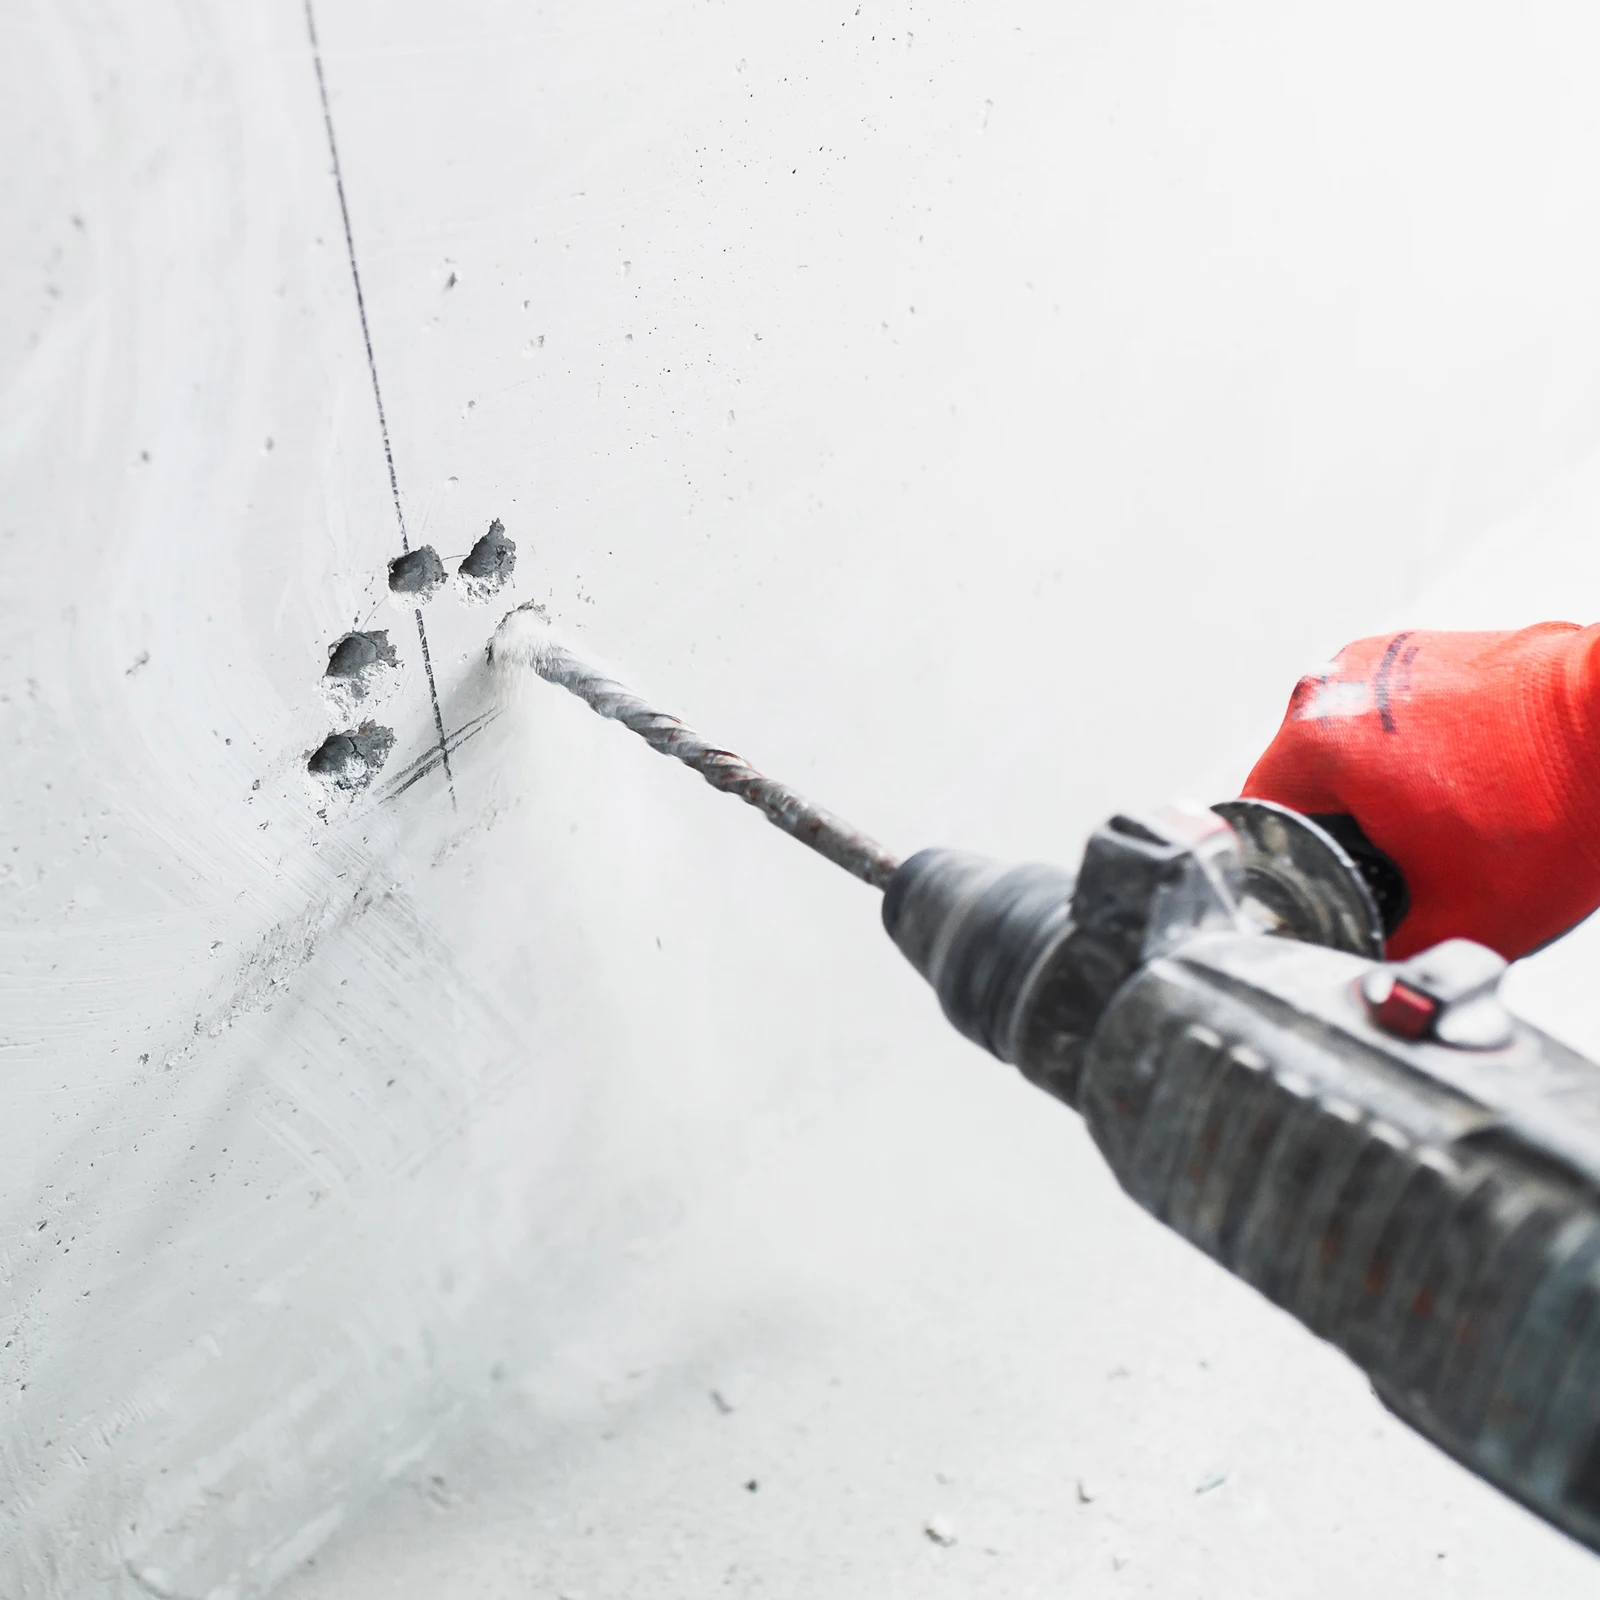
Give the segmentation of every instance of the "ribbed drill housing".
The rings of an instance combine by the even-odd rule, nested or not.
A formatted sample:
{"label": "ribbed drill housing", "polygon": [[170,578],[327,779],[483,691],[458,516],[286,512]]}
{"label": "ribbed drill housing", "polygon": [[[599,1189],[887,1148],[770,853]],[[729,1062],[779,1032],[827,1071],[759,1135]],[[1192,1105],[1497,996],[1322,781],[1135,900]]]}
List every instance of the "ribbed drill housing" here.
{"label": "ribbed drill housing", "polygon": [[1593,1177],[1600,1168],[1600,1075],[1592,1064],[1528,1027],[1508,1050],[1478,1054],[1392,1039],[1369,1025],[1353,986],[1370,962],[1283,941],[1216,937],[1149,965],[1121,991],[1090,1042],[1080,1103],[1087,1122],[1121,1182],[1142,1206],[1358,1362],[1393,1409],[1438,1444],[1591,1547],[1600,1549],[1600,1214]]}

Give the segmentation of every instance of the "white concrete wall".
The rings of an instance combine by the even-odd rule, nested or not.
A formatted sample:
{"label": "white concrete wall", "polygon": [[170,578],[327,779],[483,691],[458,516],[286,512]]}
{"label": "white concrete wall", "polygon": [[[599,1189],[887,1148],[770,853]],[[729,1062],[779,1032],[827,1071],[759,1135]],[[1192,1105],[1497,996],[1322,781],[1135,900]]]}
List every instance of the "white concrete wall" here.
{"label": "white concrete wall", "polygon": [[[414,621],[383,583],[398,540],[303,16],[292,0],[36,0],[13,8],[0,65],[0,394],[4,845],[0,875],[0,1592],[25,1596],[354,1596],[1055,1595],[1266,1596],[1575,1594],[1594,1581],[1591,1561],[1399,1430],[1348,1367],[1125,1203],[1072,1119],[953,1038],[877,928],[874,898],[557,694],[537,689],[455,749],[452,774],[339,802],[305,774],[305,757],[341,720],[318,680],[328,646],[351,626],[386,627],[399,652],[386,781],[427,759],[435,734]],[[1115,806],[1232,792],[1306,663],[1387,624],[1600,616],[1600,412],[1594,24],[1580,6],[966,3],[317,3],[323,59],[410,536],[457,556],[498,516],[520,548],[515,586],[711,731],[903,848],[938,842],[1067,859]],[[480,652],[495,615],[446,590],[424,610],[443,723],[455,734],[487,710]],[[1599,1045],[1588,930],[1517,976],[1527,1006],[1583,1044]]]}

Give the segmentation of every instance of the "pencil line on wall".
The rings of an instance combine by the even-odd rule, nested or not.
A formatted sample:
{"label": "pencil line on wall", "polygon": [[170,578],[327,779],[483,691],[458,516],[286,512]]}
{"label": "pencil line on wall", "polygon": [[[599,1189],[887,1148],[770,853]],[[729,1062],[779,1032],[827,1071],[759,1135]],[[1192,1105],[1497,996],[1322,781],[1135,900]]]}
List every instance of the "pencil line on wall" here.
{"label": "pencil line on wall", "polygon": [[[312,0],[304,0],[304,11],[353,286],[402,552],[407,554],[410,549],[393,450],[381,390],[352,229]],[[445,732],[422,611],[419,606],[414,612],[435,728],[439,758],[448,787],[452,808],[457,804]]]}

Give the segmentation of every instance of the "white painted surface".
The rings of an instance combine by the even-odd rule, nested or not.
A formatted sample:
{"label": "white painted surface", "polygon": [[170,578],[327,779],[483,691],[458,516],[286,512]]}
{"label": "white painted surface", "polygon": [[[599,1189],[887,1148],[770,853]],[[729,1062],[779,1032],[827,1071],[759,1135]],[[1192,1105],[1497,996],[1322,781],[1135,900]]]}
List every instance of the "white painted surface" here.
{"label": "white painted surface", "polygon": [[[335,720],[317,682],[328,644],[369,615],[401,648],[391,773],[426,755],[433,728],[412,622],[382,586],[397,542],[302,17],[292,3],[31,4],[13,15],[0,92],[9,247],[0,263],[5,863],[0,869],[1,1592],[31,1595],[387,1596],[672,1595],[1571,1595],[1593,1585],[1591,1562],[1390,1424],[1351,1370],[1125,1204],[1072,1120],[954,1039],[876,928],[873,898],[558,696],[534,694],[456,752],[456,811],[435,772],[393,802],[327,806],[302,763]],[[1599,407],[1592,23],[1579,7],[927,4],[322,4],[323,48],[403,500],[414,538],[458,554],[498,515],[521,549],[514,599],[537,597],[686,714],[889,840],[1069,857],[1114,806],[1231,789],[1305,663],[1396,618],[1449,623],[1600,614],[1593,527]],[[481,711],[480,650],[494,616],[445,593],[426,612],[447,726]],[[1531,1011],[1596,1047],[1588,931],[1517,977]]]}

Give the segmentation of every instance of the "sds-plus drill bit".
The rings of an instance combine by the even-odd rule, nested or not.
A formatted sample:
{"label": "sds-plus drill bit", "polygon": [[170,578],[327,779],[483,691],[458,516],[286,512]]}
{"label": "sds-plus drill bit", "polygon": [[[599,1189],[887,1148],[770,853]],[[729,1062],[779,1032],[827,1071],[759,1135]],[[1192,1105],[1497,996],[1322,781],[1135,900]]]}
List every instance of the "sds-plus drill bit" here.
{"label": "sds-plus drill bit", "polygon": [[503,670],[522,666],[579,697],[600,715],[617,721],[647,741],[652,748],[689,766],[716,788],[736,796],[760,811],[771,823],[874,888],[885,889],[900,861],[874,840],[777,781],[762,774],[737,754],[713,745],[673,715],[649,704],[623,683],[578,656],[552,632],[537,605],[528,604],[508,614],[491,639],[488,649],[490,664]]}

